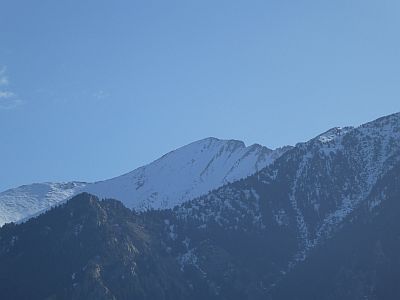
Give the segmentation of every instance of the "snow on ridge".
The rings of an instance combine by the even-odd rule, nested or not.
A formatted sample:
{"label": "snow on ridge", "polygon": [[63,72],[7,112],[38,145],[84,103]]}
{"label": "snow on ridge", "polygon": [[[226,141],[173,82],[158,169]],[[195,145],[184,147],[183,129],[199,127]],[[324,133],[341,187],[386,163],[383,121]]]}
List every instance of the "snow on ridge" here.
{"label": "snow on ridge", "polygon": [[33,217],[42,212],[46,211],[52,207],[70,198],[80,192],[86,184],[81,182],[72,182],[48,183],[37,183],[29,185],[25,185],[12,189],[10,189],[0,193],[0,226],[6,223],[23,221],[25,219]]}
{"label": "snow on ridge", "polygon": [[279,153],[257,144],[247,147],[243,142],[235,140],[222,140],[214,138],[206,138],[170,152],[153,162],[121,176],[99,182],[91,183],[70,182],[62,183],[42,183],[23,186],[0,193],[0,226],[8,222],[16,222],[30,218],[55,206],[82,192],[87,192],[102,198],[114,198],[123,202],[127,207],[139,210],[169,208],[202,195],[227,183],[242,179],[255,173],[259,170],[270,164],[285,151],[279,150]]}
{"label": "snow on ridge", "polygon": [[152,163],[121,176],[109,180],[88,185],[85,190],[90,193],[103,197],[111,197],[121,200],[127,206],[138,210],[170,208],[200,196],[227,183],[241,179],[251,175],[270,164],[274,160],[269,157],[274,151],[256,144],[248,147],[242,142],[234,140],[221,140],[214,138],[208,138],[190,144],[169,153]]}
{"label": "snow on ridge", "polygon": [[[48,183],[28,185],[0,193],[0,226],[6,222],[17,221],[33,216],[58,204],[81,192],[91,193],[101,198],[115,198],[122,201],[127,206],[138,210],[170,208],[192,199],[203,195],[225,184],[236,181],[251,175],[271,164],[292,147],[286,147],[272,150],[257,144],[246,147],[243,142],[235,140],[222,140],[214,138],[206,138],[170,152],[153,162],[121,176],[107,180],[90,184],[73,182],[69,183]],[[366,160],[364,174],[366,185],[370,186],[375,182],[387,160],[400,145],[400,113],[383,117],[355,128],[349,127],[336,127],[305,143],[298,144],[298,148],[313,149],[327,156],[344,148],[345,137],[350,136],[363,145],[360,157]],[[371,138],[379,143],[372,147]]]}
{"label": "snow on ridge", "polygon": [[[380,176],[390,169],[393,164],[393,158],[399,157],[400,151],[400,113],[390,115],[356,127],[336,127],[331,129],[304,143],[300,143],[296,145],[303,160],[299,164],[297,174],[294,180],[292,193],[288,196],[296,215],[297,227],[299,231],[300,241],[303,244],[299,252],[295,255],[293,263],[304,260],[310,250],[331,234],[339,224],[357,208],[367,197]],[[335,208],[322,218],[320,223],[310,235],[302,212],[297,204],[295,194],[295,189],[299,175],[302,169],[306,165],[304,161],[313,157],[318,157],[326,160],[327,163],[333,162],[333,159],[340,157],[349,158],[352,166],[356,166],[354,173],[357,178],[356,194],[343,194],[341,201]],[[334,155],[340,152],[340,156]]]}
{"label": "snow on ridge", "polygon": [[347,133],[354,129],[354,127],[335,127],[331,129],[320,135],[315,138],[316,139],[320,142],[324,144],[324,143],[328,143],[334,141],[338,139]]}

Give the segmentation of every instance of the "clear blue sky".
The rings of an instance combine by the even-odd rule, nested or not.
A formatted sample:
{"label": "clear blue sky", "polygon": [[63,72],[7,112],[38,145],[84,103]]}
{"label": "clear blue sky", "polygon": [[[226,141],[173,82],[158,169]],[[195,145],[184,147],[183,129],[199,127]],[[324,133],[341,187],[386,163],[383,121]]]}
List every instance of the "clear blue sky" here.
{"label": "clear blue sky", "polygon": [[43,0],[38,1],[1,0],[0,9],[0,190],[30,182],[75,180],[92,181],[122,174],[150,161],[171,150],[195,140],[210,136],[244,140],[247,144],[260,143],[271,148],[306,140],[334,126],[359,124],[400,110],[400,1],[396,0],[232,1],[187,1],[109,1],[93,0],[65,1]]}

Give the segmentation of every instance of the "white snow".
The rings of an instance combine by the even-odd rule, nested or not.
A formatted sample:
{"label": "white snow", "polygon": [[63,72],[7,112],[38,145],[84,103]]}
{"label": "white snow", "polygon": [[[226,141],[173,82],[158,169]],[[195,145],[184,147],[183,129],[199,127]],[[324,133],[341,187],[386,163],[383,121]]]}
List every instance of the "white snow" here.
{"label": "white snow", "polygon": [[200,196],[227,183],[241,179],[251,175],[270,164],[274,161],[276,153],[268,148],[257,145],[246,147],[243,142],[232,140],[220,140],[213,138],[209,138],[188,145],[165,155],[149,165],[142,167],[120,177],[86,186],[85,191],[103,198],[114,198],[122,201],[126,206],[137,210],[170,208]]}
{"label": "white snow", "polygon": [[291,192],[289,199],[296,216],[297,227],[299,232],[300,241],[300,252],[294,256],[295,261],[302,261],[305,259],[308,249],[312,247],[309,231],[302,211],[299,206],[296,198],[296,194],[298,187],[298,181],[300,177],[304,175],[308,161],[313,157],[308,153],[302,157],[303,159],[298,168],[293,184]]}
{"label": "white snow", "polygon": [[351,127],[335,127],[316,137],[317,140],[324,144],[327,143],[337,140],[342,136],[355,128]]}
{"label": "white snow", "polygon": [[[351,127],[336,127],[318,136],[302,146],[313,145],[318,148],[318,152],[327,156],[339,152],[350,157],[358,163],[361,167],[358,171],[358,190],[355,197],[343,196],[340,203],[335,209],[325,216],[315,233],[315,236],[310,238],[306,223],[302,214],[297,205],[295,194],[297,179],[301,173],[302,168],[307,165],[304,161],[300,164],[290,199],[293,207],[297,215],[298,226],[302,242],[305,244],[299,253],[296,255],[295,260],[300,261],[305,259],[309,250],[316,246],[324,239],[330,236],[331,232],[367,198],[379,177],[391,168],[393,163],[391,159],[398,160],[400,151],[400,113],[398,113],[378,119],[355,128]],[[383,196],[369,203],[369,208],[372,209],[379,205],[384,197]],[[349,144],[349,139],[359,147],[355,149]],[[309,201],[315,205],[319,199],[312,199]],[[313,153],[309,152],[304,155],[304,160]],[[329,167],[330,162],[327,158],[327,166]],[[317,195],[320,190],[316,189]],[[346,145],[344,138],[347,138]]]}
{"label": "white snow", "polygon": [[86,183],[74,182],[70,182],[68,183],[46,183],[26,185],[0,193],[0,226],[9,222],[17,222],[25,220],[26,218],[33,217],[68,199],[82,190]]}
{"label": "white snow", "polygon": [[149,164],[124,175],[111,179],[94,183],[49,183],[26,185],[0,193],[0,227],[5,223],[22,221],[41,213],[81,192],[87,192],[102,198],[113,198],[122,201],[127,207],[139,210],[170,208],[202,195],[225,184],[250,176],[270,164],[287,150],[287,148],[278,149],[274,151],[260,145],[245,146],[244,142],[233,140],[221,140],[214,138],[208,138],[190,144],[169,153]]}

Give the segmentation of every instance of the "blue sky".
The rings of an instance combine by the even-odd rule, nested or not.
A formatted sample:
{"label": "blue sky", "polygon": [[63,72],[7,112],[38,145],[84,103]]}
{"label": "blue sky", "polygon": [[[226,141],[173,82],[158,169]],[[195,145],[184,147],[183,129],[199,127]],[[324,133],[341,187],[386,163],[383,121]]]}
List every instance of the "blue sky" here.
{"label": "blue sky", "polygon": [[357,125],[386,114],[400,111],[400,2],[396,0],[240,1],[105,1],[1,0],[0,16],[0,190],[32,182],[77,180],[90,181],[104,179],[124,173],[153,160],[175,148],[208,136],[243,140],[248,144],[259,143],[273,148],[306,140],[334,126]]}

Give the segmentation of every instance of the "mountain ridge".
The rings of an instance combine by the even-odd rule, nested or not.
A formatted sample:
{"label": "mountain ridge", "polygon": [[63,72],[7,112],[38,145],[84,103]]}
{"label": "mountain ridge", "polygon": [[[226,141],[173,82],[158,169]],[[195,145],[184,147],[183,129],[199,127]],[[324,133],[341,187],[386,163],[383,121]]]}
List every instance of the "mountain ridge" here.
{"label": "mountain ridge", "polygon": [[211,137],[194,142],[169,152],[153,162],[117,177],[92,183],[76,182],[32,184],[10,189],[0,193],[0,226],[5,223],[22,221],[39,214],[81,192],[88,192],[103,198],[115,198],[121,200],[127,207],[139,210],[155,208],[168,208],[199,196],[227,183],[246,177],[256,172],[272,162],[289,148],[280,148],[273,150],[257,144],[246,146],[243,142],[236,140],[223,140]]}
{"label": "mountain ridge", "polygon": [[[353,132],[360,132],[373,129],[374,124],[380,124],[387,127],[388,123],[395,123],[399,121],[400,113],[395,113],[363,124],[357,127],[335,127],[313,138],[306,142],[298,143],[295,147],[287,146],[272,150],[258,144],[247,146],[242,141],[234,140],[223,140],[212,137],[205,138],[169,152],[153,162],[117,177],[92,183],[71,182],[61,183],[43,183],[42,186],[62,186],[70,184],[77,185],[73,189],[59,190],[55,189],[50,191],[53,195],[61,195],[57,198],[51,195],[43,194],[36,197],[25,197],[14,193],[23,188],[30,188],[27,185],[5,191],[0,193],[0,226],[6,222],[25,220],[30,217],[38,214],[80,192],[88,192],[103,198],[115,198],[121,200],[127,207],[139,210],[170,208],[205,194],[212,190],[234,181],[239,180],[256,173],[273,163],[284,154],[290,150],[313,146],[326,156],[339,150],[343,136],[349,136]],[[193,148],[198,150],[204,148],[212,155],[194,172],[181,163],[181,169],[176,169],[174,173],[166,173],[162,176],[157,176],[159,170],[151,167],[160,163],[159,169],[165,169],[179,164],[179,160],[174,162],[174,157],[178,154],[185,159],[187,164],[193,163],[195,152],[185,153],[187,149]],[[223,174],[216,174],[214,170],[220,170],[224,168],[223,160],[228,161],[228,166]],[[150,186],[146,185],[146,173],[150,168]],[[158,181],[160,186],[152,186],[151,180]],[[182,173],[185,167],[187,174],[180,177],[176,174]],[[183,184],[177,181],[186,181],[189,177],[192,181]],[[229,161],[232,155],[237,155],[233,161]],[[213,163],[215,159],[219,163],[214,168]],[[170,187],[178,185],[177,192]],[[209,150],[209,146],[214,146],[215,149]],[[13,196],[17,203],[12,203]],[[43,199],[50,199],[47,204]],[[198,155],[197,159],[203,158]],[[222,154],[226,155],[221,159]]]}
{"label": "mountain ridge", "polygon": [[[322,134],[322,140],[317,137],[288,150],[264,168],[251,175],[213,189],[208,193],[183,202],[171,208],[139,211],[129,210],[117,200],[102,201],[86,193],[77,195],[72,200],[20,225],[8,224],[0,229],[0,273],[0,290],[11,296],[21,293],[28,295],[37,290],[34,283],[40,285],[40,294],[55,299],[194,299],[305,300],[314,299],[375,300],[400,298],[398,275],[400,269],[399,238],[400,188],[400,115],[396,114],[378,119],[350,130],[334,129]],[[33,265],[48,277],[18,281]],[[71,260],[81,251],[91,254],[72,270],[62,262]],[[59,278],[64,278],[58,287],[48,283],[54,278],[49,276],[55,269],[60,270]],[[51,264],[52,257],[62,257]],[[201,165],[205,170],[210,160]],[[14,283],[19,289],[9,289]],[[34,265],[44,260],[45,265]],[[213,151],[211,157],[220,153]]]}

